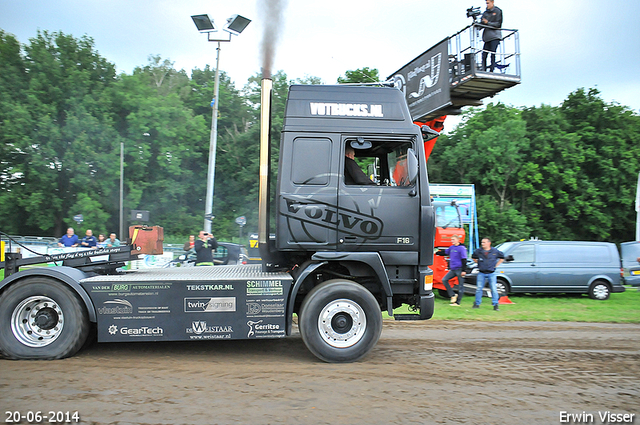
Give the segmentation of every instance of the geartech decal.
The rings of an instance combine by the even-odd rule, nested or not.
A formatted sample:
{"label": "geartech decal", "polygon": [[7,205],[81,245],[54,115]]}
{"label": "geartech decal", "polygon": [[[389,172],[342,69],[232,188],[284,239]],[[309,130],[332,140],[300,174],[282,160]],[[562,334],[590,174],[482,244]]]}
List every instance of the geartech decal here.
{"label": "geartech decal", "polygon": [[163,336],[164,330],[158,326],[154,328],[145,326],[139,328],[135,328],[123,327],[119,328],[115,325],[111,325],[108,330],[111,335],[119,334],[124,335],[135,337],[156,336]]}
{"label": "geartech decal", "polygon": [[311,203],[304,203],[303,201],[285,198],[287,209],[281,212],[282,215],[302,222],[312,224],[331,229],[336,229],[340,232],[369,239],[376,239],[380,237],[383,227],[383,222],[379,219],[373,216],[364,214],[360,212],[337,207],[332,205],[315,201]]}

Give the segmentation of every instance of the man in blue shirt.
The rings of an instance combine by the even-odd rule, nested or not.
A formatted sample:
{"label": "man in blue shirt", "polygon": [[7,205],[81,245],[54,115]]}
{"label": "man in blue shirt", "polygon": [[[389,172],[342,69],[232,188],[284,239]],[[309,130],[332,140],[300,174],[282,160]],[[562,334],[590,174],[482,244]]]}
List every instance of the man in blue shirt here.
{"label": "man in blue shirt", "polygon": [[89,229],[86,231],[86,235],[82,240],[80,244],[82,248],[96,248],[97,244],[97,239],[93,236],[92,232],[93,231]]}
{"label": "man in blue shirt", "polygon": [[79,241],[78,236],[74,234],[74,229],[70,227],[70,228],[67,229],[67,233],[61,237],[58,243],[59,248],[60,247],[77,247]]}
{"label": "man in blue shirt", "polygon": [[[463,278],[466,274],[466,270],[467,252],[465,246],[461,245],[458,236],[454,235],[451,238],[452,245],[444,251],[450,257],[449,266],[449,271],[443,278],[443,283],[451,300],[451,306],[459,306],[464,294]],[[458,295],[456,296],[448,281],[454,277],[458,277]]]}
{"label": "man in blue shirt", "polygon": [[482,248],[476,249],[471,257],[478,265],[479,272],[477,277],[476,286],[476,299],[473,308],[479,308],[482,300],[482,293],[487,280],[489,281],[492,297],[492,302],[494,310],[498,311],[499,296],[496,285],[497,281],[497,277],[494,270],[504,261],[504,254],[495,248],[491,247],[491,241],[488,237],[484,237],[481,242]]}

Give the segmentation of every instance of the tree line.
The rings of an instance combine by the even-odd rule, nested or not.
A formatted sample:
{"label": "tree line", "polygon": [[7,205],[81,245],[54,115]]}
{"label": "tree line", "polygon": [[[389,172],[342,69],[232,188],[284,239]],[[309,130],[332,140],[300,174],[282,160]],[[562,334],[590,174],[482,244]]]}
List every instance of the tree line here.
{"label": "tree line", "polygon": [[[206,187],[214,69],[176,70],[170,60],[155,56],[129,74],[116,72],[115,65],[99,55],[90,37],[43,31],[23,45],[12,35],[0,30],[0,230],[6,233],[60,237],[78,213],[85,218],[77,233],[89,228],[97,232],[113,232],[119,228],[120,145],[124,145],[124,191],[125,220],[129,210],[150,210],[151,223],[165,227],[165,234],[181,238],[202,228]],[[633,234],[635,214],[633,207],[640,154],[640,117],[625,106],[604,103],[596,89],[571,92],[562,105],[516,108],[497,103],[465,112],[463,123],[452,133],[441,136],[430,159],[429,172],[431,182],[476,184],[480,231],[499,241],[537,236],[545,239],[630,240]],[[220,239],[230,239],[238,234],[235,217],[246,216],[248,232],[257,229],[260,77],[256,72],[239,91],[226,73],[221,70],[214,198],[213,233]],[[288,87],[292,83],[283,71],[274,74],[272,140],[275,150],[271,164],[277,169],[279,139]],[[347,72],[338,82],[368,82],[379,79],[378,70],[364,68]],[[320,84],[318,77],[308,77],[295,83]]]}
{"label": "tree line", "polygon": [[463,121],[453,132],[440,138],[430,160],[430,179],[438,182],[475,184],[480,232],[498,241],[515,240],[532,237],[550,240],[586,240],[619,242],[634,240],[636,213],[634,207],[640,162],[640,116],[623,105],[605,102],[597,89],[576,89],[561,105],[517,108],[491,103],[483,110],[472,109],[464,114]]}

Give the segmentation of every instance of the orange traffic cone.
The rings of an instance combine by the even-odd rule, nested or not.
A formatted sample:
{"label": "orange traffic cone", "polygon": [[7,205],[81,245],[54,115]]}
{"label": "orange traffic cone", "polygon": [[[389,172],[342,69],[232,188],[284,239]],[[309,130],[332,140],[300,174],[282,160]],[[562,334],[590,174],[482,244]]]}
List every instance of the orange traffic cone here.
{"label": "orange traffic cone", "polygon": [[504,295],[499,298],[499,304],[515,304],[507,297],[509,296]]}

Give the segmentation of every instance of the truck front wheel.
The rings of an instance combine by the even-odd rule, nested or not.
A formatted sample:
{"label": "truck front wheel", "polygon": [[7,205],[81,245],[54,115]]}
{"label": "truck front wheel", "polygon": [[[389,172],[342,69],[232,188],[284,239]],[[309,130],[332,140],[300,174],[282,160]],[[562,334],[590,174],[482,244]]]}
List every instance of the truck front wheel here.
{"label": "truck front wheel", "polygon": [[81,348],[88,336],[90,325],[84,304],[72,290],[62,283],[52,279],[37,277],[30,277],[10,286],[0,297],[0,354],[11,359],[59,359],[73,355]]}
{"label": "truck front wheel", "polygon": [[317,357],[326,362],[350,362],[358,360],[364,356],[376,345],[382,330],[382,318],[380,308],[374,296],[366,289],[357,283],[346,280],[337,279],[327,281],[313,289],[303,301],[300,312],[299,327],[303,341],[310,351]]}

